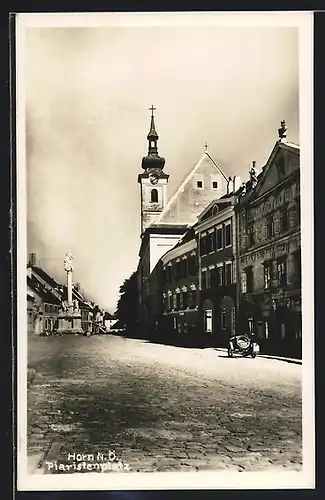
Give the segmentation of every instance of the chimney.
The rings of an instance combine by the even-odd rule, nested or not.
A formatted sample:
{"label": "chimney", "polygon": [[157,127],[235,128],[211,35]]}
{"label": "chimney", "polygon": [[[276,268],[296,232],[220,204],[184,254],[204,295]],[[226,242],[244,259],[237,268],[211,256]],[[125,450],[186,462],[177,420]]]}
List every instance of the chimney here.
{"label": "chimney", "polygon": [[231,181],[232,181],[231,177],[228,178],[227,187],[227,195],[229,195],[229,186]]}
{"label": "chimney", "polygon": [[233,186],[233,193],[237,192],[236,191],[236,176],[234,176],[232,180]]}
{"label": "chimney", "polygon": [[31,266],[35,266],[36,264],[36,253],[30,253],[29,256],[29,260],[28,264]]}
{"label": "chimney", "polygon": [[28,264],[27,267],[27,275],[31,280],[32,276],[32,270],[30,264]]}

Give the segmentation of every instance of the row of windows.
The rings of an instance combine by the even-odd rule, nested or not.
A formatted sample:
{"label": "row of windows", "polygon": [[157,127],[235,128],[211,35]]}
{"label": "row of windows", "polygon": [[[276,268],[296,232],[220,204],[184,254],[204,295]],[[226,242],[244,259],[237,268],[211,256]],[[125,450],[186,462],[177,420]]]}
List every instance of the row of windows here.
{"label": "row of windows", "polygon": [[[235,327],[236,313],[235,308],[232,308],[231,317],[227,314],[227,310],[223,308],[220,314],[220,325],[221,330],[228,330],[233,332]],[[216,325],[213,324],[216,319],[216,314],[211,310],[206,310],[204,316],[204,328],[206,333],[212,333]]]}
{"label": "row of windows", "polygon": [[47,313],[58,313],[59,311],[59,306],[57,305],[49,304],[45,304],[44,307],[44,311]]}
{"label": "row of windows", "polygon": [[289,229],[295,227],[300,224],[299,217],[299,206],[294,206],[289,209],[285,208],[267,217],[264,224],[258,227],[257,225],[250,225],[247,229],[247,244],[248,248],[253,246],[260,241],[267,239],[273,238],[275,236],[285,232]]}
{"label": "row of windows", "polygon": [[[153,203],[158,203],[158,192],[155,188],[150,191],[150,202]],[[202,189],[204,188],[203,181],[199,180],[197,182],[197,188]],[[217,181],[213,181],[212,184],[212,188],[214,189],[218,189],[218,183]]]}
{"label": "row of windows", "polygon": [[221,250],[224,248],[230,247],[232,243],[231,232],[232,225],[229,223],[216,228],[211,232],[208,233],[200,238],[200,254],[205,255],[215,251]]}
{"label": "row of windows", "polygon": [[[293,326],[294,332],[290,331],[285,323],[280,323],[279,329],[280,339],[284,339],[289,336],[293,335],[295,339],[302,339],[301,320],[302,319],[298,318]],[[270,327],[268,321],[257,321],[256,326],[256,334],[257,338],[262,340],[266,338],[266,340],[270,338]],[[272,338],[272,331],[271,336]],[[292,326],[291,329],[292,331]]]}
{"label": "row of windows", "polygon": [[233,281],[232,263],[230,262],[217,267],[216,268],[203,270],[201,275],[202,277],[202,289],[208,289],[220,286],[225,286],[231,284]]}
{"label": "row of windows", "polygon": [[[202,180],[198,180],[197,183],[197,188],[203,189],[204,187],[203,181]],[[213,189],[217,189],[218,187],[218,183],[217,181],[213,181],[212,183],[212,187]]]}
{"label": "row of windows", "polygon": [[197,305],[197,296],[195,290],[191,290],[187,291],[182,291],[175,293],[171,295],[169,294],[163,297],[163,307],[164,311],[179,310],[190,308],[195,308]]}
{"label": "row of windows", "polygon": [[[287,284],[287,261],[286,257],[282,257],[275,260],[269,260],[263,263],[264,271],[264,289],[267,290],[274,287],[285,287]],[[254,276],[253,267],[250,266],[244,270],[242,277],[242,293],[252,293],[254,290]],[[293,264],[294,268],[293,279],[293,284],[300,288],[301,284],[301,256],[300,251],[293,253]]]}
{"label": "row of windows", "polygon": [[197,267],[198,269],[196,255],[192,255],[187,258],[184,258],[175,262],[171,265],[167,265],[164,271],[165,273],[165,279],[167,283],[173,282],[173,279],[177,280],[183,278],[185,278],[190,275],[193,276],[197,274]]}

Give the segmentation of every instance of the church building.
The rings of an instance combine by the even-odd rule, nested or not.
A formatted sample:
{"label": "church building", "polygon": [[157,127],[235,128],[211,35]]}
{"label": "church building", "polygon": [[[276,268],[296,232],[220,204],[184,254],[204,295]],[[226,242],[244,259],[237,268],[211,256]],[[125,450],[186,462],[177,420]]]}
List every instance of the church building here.
{"label": "church building", "polygon": [[149,330],[154,327],[151,302],[152,290],[150,284],[150,276],[156,265],[163,255],[175,246],[190,228],[196,223],[198,215],[208,206],[211,201],[218,198],[234,188],[229,185],[234,181],[226,176],[209,153],[206,145],[204,153],[192,170],[187,176],[172,197],[168,199],[168,185],[169,175],[164,171],[165,159],[158,154],[158,135],[156,129],[154,113],[155,109],[152,105],[150,129],[147,136],[148,144],[148,153],[142,160],[142,166],[143,172],[138,175],[138,182],[140,186],[141,212],[141,241],[137,273],[139,294],[139,310],[141,327]]}

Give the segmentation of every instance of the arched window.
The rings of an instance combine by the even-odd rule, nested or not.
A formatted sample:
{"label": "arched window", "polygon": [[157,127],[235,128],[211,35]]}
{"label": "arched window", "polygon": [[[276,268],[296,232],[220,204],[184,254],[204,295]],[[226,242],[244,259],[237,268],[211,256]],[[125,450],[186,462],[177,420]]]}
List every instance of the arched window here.
{"label": "arched window", "polygon": [[151,202],[153,203],[157,203],[158,201],[158,193],[157,189],[152,189],[151,192]]}

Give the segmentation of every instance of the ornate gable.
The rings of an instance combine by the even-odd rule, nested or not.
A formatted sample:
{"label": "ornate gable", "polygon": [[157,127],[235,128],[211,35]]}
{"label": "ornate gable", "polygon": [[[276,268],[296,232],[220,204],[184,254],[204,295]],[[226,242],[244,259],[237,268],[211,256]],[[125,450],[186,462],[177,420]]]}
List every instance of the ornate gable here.
{"label": "ornate gable", "polygon": [[216,202],[211,206],[208,209],[199,219],[202,221],[208,219],[213,216],[232,205],[232,202],[228,200],[221,200]]}
{"label": "ornate gable", "polygon": [[257,198],[266,193],[292,175],[294,172],[299,170],[300,152],[299,146],[289,143],[278,141],[275,146],[266,164],[263,168],[262,174],[260,176],[254,194],[254,198]]}

